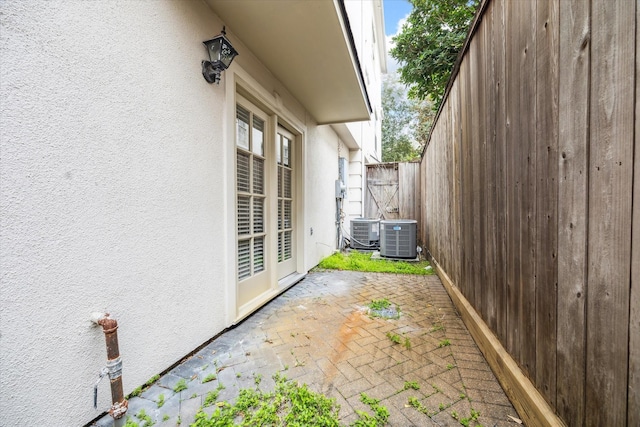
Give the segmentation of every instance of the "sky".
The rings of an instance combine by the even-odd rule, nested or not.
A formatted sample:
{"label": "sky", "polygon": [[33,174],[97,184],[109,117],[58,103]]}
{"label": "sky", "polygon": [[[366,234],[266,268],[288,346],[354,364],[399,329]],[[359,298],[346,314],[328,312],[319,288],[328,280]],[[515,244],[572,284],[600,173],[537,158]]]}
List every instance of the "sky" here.
{"label": "sky", "polygon": [[412,9],[411,3],[407,0],[383,0],[383,7],[385,31],[387,36],[392,36],[396,34],[398,30],[398,23],[406,18]]}
{"label": "sky", "polygon": [[[391,38],[399,31],[401,24],[406,18],[412,10],[412,4],[407,0],[383,0],[383,7],[385,32],[387,40],[387,49],[391,49],[392,45]],[[398,66],[395,60],[388,55],[387,56],[387,63],[388,73],[391,74],[397,70]]]}

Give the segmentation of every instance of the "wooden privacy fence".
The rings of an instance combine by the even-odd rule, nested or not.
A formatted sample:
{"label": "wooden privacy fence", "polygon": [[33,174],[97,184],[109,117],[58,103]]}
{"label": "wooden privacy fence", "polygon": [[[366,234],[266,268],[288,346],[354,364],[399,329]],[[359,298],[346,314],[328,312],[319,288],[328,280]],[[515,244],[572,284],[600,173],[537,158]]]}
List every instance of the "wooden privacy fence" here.
{"label": "wooden privacy fence", "polygon": [[365,205],[364,210],[366,218],[393,219],[412,219],[417,221],[417,231],[419,237],[421,228],[420,216],[420,162],[403,162],[401,163],[387,163],[371,164],[366,166],[366,178],[367,186],[365,196]]}
{"label": "wooden privacy fence", "polygon": [[423,239],[430,253],[561,419],[570,426],[640,426],[640,171],[639,32],[640,13],[637,0],[496,0],[483,2],[421,161]]}

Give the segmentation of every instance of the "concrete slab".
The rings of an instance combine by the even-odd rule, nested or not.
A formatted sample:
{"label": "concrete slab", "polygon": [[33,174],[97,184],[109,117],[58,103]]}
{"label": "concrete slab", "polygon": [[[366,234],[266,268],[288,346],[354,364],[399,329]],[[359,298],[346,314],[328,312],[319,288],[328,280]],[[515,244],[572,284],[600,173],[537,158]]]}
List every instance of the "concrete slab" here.
{"label": "concrete slab", "polygon": [[[508,416],[518,416],[462,322],[438,277],[331,271],[312,272],[302,281],[268,304],[237,327],[225,333],[176,367],[140,396],[132,399],[128,415],[142,426],[143,422],[134,417],[143,409],[158,425],[175,426],[178,419],[185,425],[189,425],[209,394],[220,388],[218,399],[233,402],[242,388],[274,389],[273,375],[278,374],[307,385],[312,390],[333,397],[340,406],[341,423],[347,425],[357,419],[357,411],[371,411],[358,400],[362,392],[377,400],[390,411],[388,426],[460,426],[459,419],[472,417],[472,410],[480,413],[477,422],[483,425],[511,426]],[[370,318],[365,308],[372,300],[383,298],[401,306],[400,317],[396,319]],[[188,389],[176,394],[171,390],[180,379],[186,379]],[[111,418],[106,415],[93,425],[104,427],[113,426]],[[201,380],[211,373],[217,374],[215,380],[203,384]],[[421,404],[422,412],[409,404],[410,397]],[[165,393],[165,404],[158,409],[158,395]],[[400,337],[400,343],[394,343],[389,337],[394,334]],[[406,386],[407,382],[417,384],[418,390]]]}

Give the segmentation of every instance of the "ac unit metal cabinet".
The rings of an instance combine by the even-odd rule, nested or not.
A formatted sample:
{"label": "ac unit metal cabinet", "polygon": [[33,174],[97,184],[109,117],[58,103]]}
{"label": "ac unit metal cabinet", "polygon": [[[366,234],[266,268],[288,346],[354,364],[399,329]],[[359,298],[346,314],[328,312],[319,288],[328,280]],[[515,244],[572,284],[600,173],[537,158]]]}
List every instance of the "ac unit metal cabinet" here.
{"label": "ac unit metal cabinet", "polygon": [[354,249],[368,249],[372,250],[378,248],[379,240],[379,219],[356,218],[351,221],[351,240],[350,247]]}
{"label": "ac unit metal cabinet", "polygon": [[417,227],[417,220],[382,220],[380,223],[380,255],[384,257],[399,258],[417,258],[417,253],[416,235]]}

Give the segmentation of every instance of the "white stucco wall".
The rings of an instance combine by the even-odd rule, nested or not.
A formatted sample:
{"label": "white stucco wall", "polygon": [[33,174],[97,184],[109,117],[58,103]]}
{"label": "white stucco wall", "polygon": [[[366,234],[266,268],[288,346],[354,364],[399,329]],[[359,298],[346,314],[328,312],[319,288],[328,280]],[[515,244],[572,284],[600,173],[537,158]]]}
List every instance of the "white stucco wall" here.
{"label": "white stucco wall", "polygon": [[320,259],[333,253],[336,249],[336,235],[335,216],[336,212],[335,181],[338,177],[338,157],[348,155],[347,148],[334,133],[329,126],[310,127],[309,136],[315,143],[307,145],[307,180],[305,184],[305,190],[307,230],[313,226],[314,234],[309,236],[305,251],[305,257],[308,269],[316,265]]}
{"label": "white stucco wall", "polygon": [[[92,408],[92,386],[106,359],[103,332],[88,320],[93,311],[109,311],[119,322],[120,348],[124,363],[123,380],[126,394],[224,329],[235,317],[234,151],[232,134],[234,86],[224,80],[219,86],[207,84],[201,75],[200,62],[207,55],[201,42],[219,33],[222,24],[202,1],[37,1],[5,0],[0,3],[0,390],[0,425],[83,425],[111,405],[108,383],[100,383],[98,411]],[[338,175],[338,155],[348,156],[348,149],[329,126],[317,126],[303,108],[239,41],[235,42],[241,54],[232,66],[246,87],[261,87],[254,95],[304,130],[304,212],[299,216],[305,237],[301,250],[305,271],[336,249],[334,182]]]}
{"label": "white stucco wall", "polygon": [[[0,425],[79,425],[100,413],[92,409],[92,386],[106,360],[103,333],[88,320],[92,311],[109,311],[119,322],[120,348],[123,356],[125,393],[133,389],[227,326],[225,307],[214,303],[223,299],[228,272],[217,243],[226,238],[218,213],[225,204],[224,183],[222,87],[207,85],[200,73],[200,61],[205,53],[200,43],[218,32],[220,25],[204,4],[198,2],[2,1],[1,23],[0,230],[1,287],[0,292]],[[100,412],[111,405],[108,383],[101,383],[99,398]]]}

